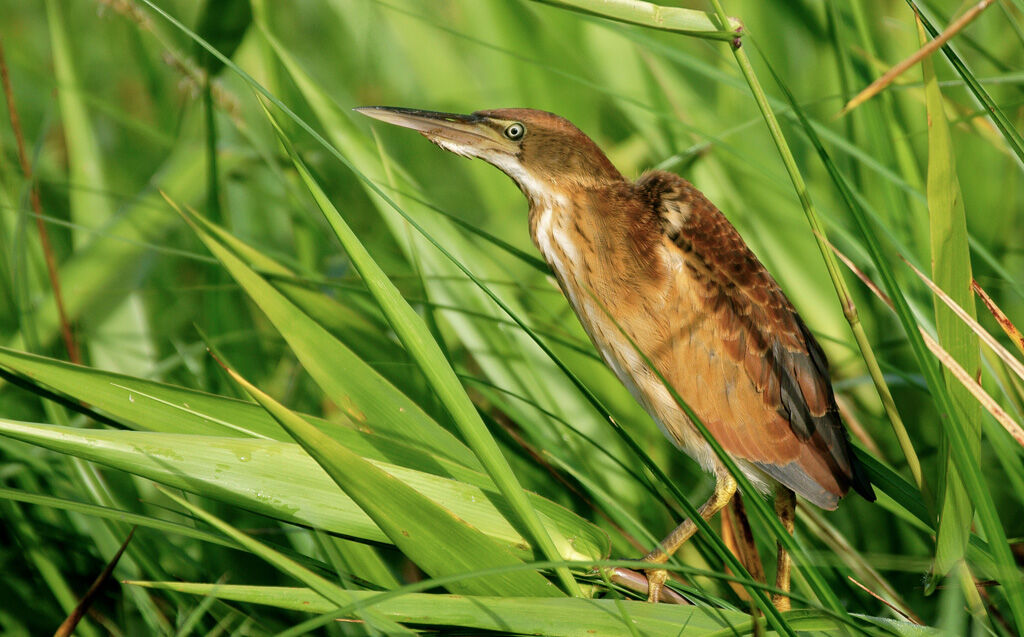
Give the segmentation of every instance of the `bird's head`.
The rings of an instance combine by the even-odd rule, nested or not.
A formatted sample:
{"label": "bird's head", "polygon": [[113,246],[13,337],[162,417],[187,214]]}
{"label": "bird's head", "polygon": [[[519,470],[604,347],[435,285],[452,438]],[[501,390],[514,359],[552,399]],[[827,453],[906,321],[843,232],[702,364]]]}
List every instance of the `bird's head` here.
{"label": "bird's head", "polygon": [[392,124],[416,130],[442,148],[462,156],[480,158],[495,166],[512,178],[531,201],[538,201],[575,190],[593,188],[624,178],[593,141],[567,120],[551,113],[530,109],[504,109],[481,111],[466,115],[390,107],[362,107],[354,110],[370,117]]}

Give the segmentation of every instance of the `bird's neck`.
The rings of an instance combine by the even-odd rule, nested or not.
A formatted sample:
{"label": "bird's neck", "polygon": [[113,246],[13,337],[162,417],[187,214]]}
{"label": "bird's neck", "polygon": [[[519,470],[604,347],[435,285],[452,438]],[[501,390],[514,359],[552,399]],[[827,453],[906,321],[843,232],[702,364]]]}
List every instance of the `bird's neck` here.
{"label": "bird's neck", "polygon": [[581,303],[585,295],[581,287],[585,282],[580,280],[578,269],[586,256],[580,253],[582,248],[579,235],[579,225],[573,221],[578,212],[576,198],[564,193],[557,193],[550,196],[530,197],[529,227],[532,240],[550,267],[567,298],[577,314],[581,311]]}
{"label": "bird's neck", "polygon": [[546,260],[553,265],[553,257],[558,257],[553,252],[554,244],[567,242],[569,240],[559,241],[565,233],[565,224],[572,215],[575,206],[568,194],[560,192],[526,194],[530,204],[529,213],[529,228],[532,240]]}

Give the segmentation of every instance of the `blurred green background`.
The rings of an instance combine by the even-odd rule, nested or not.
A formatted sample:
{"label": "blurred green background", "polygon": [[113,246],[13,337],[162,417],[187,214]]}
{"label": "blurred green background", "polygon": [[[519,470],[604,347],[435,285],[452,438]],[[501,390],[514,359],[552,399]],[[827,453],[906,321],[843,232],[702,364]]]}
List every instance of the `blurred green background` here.
{"label": "blurred green background", "polygon": [[[491,167],[444,153],[408,131],[373,125],[350,108],[381,104],[457,112],[527,106],[559,113],[591,136],[627,177],[657,167],[683,174],[719,206],[782,286],[828,354],[840,405],[857,445],[889,468],[876,505],[851,496],[834,514],[804,508],[796,532],[820,583],[795,574],[796,608],[829,608],[822,586],[849,612],[903,619],[846,577],[851,576],[904,613],[951,634],[1016,634],[1023,620],[1003,575],[1019,578],[1024,517],[1024,470],[1020,445],[952,379],[947,380],[977,450],[975,468],[1017,558],[989,550],[979,526],[959,569],[967,535],[950,530],[934,594],[924,594],[941,514],[969,523],[976,490],[951,496],[943,478],[950,444],[937,400],[896,316],[844,267],[843,275],[920,462],[927,487],[919,489],[879,399],[776,145],[726,42],[649,29],[527,0],[208,2],[154,0],[155,5],[220,50],[292,112],[266,101],[290,143],[378,265],[424,320],[522,484],[609,534],[611,557],[638,558],[683,516],[675,497],[576,386],[501,309],[367,184],[373,183],[530,326],[694,505],[704,501],[712,481],[669,443],[600,361],[529,241],[525,201],[512,182]],[[0,35],[32,181],[24,173],[6,108],[0,130],[0,420],[82,428],[151,431],[213,436],[234,435],[147,423],[148,403],[121,414],[104,392],[121,381],[98,375],[96,386],[30,371],[17,351],[68,361],[30,194],[35,186],[80,361],[99,370],[249,400],[205,350],[211,342],[240,374],[288,408],[373,433],[359,400],[329,391],[257,295],[240,285],[159,193],[205,217],[254,250],[230,249],[443,428],[458,432],[429,378],[409,355],[315,205],[248,81],[148,5],[124,0],[0,0]],[[937,260],[953,280],[976,280],[1014,322],[1024,315],[1024,162],[942,53],[932,58],[952,141],[944,147],[931,140],[921,66],[915,65],[882,94],[839,119],[845,100],[920,46],[913,10],[904,1],[730,0],[724,9],[745,23],[744,43],[832,243],[872,280],[883,281],[853,214],[765,63],[766,59],[805,113],[869,220],[890,271],[920,325],[935,334],[936,300],[898,255],[934,277],[936,217],[927,175],[944,161],[959,181],[968,235],[950,233],[945,246],[969,252],[969,262]],[[68,614],[135,522],[67,507],[80,502],[198,526],[131,467],[88,455],[86,442],[62,455],[27,435],[0,439],[0,564],[0,633],[48,633]],[[190,501],[331,577],[353,589],[384,590],[435,575],[388,542],[338,527],[318,536],[282,502],[260,509],[241,485],[227,497],[211,482],[191,489]],[[293,610],[107,583],[80,634],[273,634],[308,617]],[[143,525],[113,578],[294,586],[296,581],[253,555]],[[966,68],[1017,132],[1024,120],[1024,4],[998,0],[952,41]],[[970,370],[1012,421],[1021,422],[1024,382],[955,318],[939,339],[951,352],[974,352]],[[685,575],[684,589],[702,610],[749,611],[745,595],[718,578]],[[700,536],[680,553],[681,564],[720,573],[724,568],[713,539]],[[926,2],[917,5],[940,30],[971,4]],[[434,631],[527,629],[462,623],[440,617],[413,622]],[[753,529],[772,579],[775,536],[755,517]],[[1013,351],[1010,340],[980,302],[976,310],[982,326]],[[344,635],[376,630],[372,622],[311,629]],[[859,631],[904,630],[857,619]],[[28,502],[25,494],[54,495],[60,502]],[[995,584],[962,589],[969,576]],[[701,1],[673,5],[713,12]]]}

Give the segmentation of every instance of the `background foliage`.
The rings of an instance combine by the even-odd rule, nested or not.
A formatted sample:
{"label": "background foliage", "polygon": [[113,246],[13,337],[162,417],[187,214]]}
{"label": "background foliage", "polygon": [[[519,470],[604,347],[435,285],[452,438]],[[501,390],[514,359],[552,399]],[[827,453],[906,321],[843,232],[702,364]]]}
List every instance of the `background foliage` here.
{"label": "background foliage", "polygon": [[[918,266],[1010,350],[1012,340],[970,290],[972,277],[1013,321],[1024,315],[1022,85],[1024,3],[997,0],[923,67],[915,65],[880,95],[837,119],[848,98],[922,44],[911,2],[729,1],[723,9],[745,23],[740,60],[726,41],[624,24],[595,16],[607,3],[509,0],[250,2],[0,1],[0,35],[19,125],[0,125],[0,564],[0,631],[10,635],[48,633],[68,615],[134,526],[138,529],[112,576],[93,601],[78,634],[396,633],[407,630],[574,634],[743,634],[758,630],[917,634],[912,621],[949,634],[1019,634],[1024,623],[1020,537],[1024,532],[1024,469],[1020,445],[919,340],[918,325],[980,382],[1009,422],[1021,423],[1024,381],[902,261]],[[833,514],[802,506],[798,516],[793,613],[775,615],[714,534],[701,533],[679,553],[677,586],[695,606],[645,606],[588,571],[595,560],[639,557],[710,491],[710,479],[671,446],[599,360],[528,239],[525,201],[508,179],[482,162],[463,162],[406,131],[375,126],[349,109],[373,103],[455,112],[521,105],[558,112],[590,134],[628,177],[657,166],[683,174],[718,204],[781,284],[827,352],[844,418],[868,461],[880,500],[874,505],[852,496]],[[896,301],[896,315],[845,267],[838,271],[858,312],[852,328],[805,216],[810,201],[828,242]],[[745,55],[796,161],[785,165],[739,66]],[[771,578],[777,530],[748,498],[755,537]],[[926,0],[915,5],[938,31],[968,6]],[[894,400],[887,413],[870,375],[873,352]],[[66,335],[47,270],[48,252],[59,270]],[[32,179],[19,159],[19,130]],[[768,617],[752,623],[748,614],[757,605]],[[686,3],[714,16],[715,4]]]}

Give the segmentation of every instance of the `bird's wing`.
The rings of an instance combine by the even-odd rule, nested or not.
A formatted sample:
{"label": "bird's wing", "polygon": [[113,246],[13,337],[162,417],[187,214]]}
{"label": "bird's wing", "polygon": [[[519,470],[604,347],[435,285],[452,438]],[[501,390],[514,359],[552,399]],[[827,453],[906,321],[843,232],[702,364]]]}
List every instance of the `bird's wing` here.
{"label": "bird's wing", "polygon": [[728,453],[751,461],[770,475],[818,505],[832,509],[850,485],[868,496],[871,492],[853,457],[845,428],[841,422],[829,377],[827,360],[821,348],[783,292],[722,213],[691,184],[676,175],[658,172],[643,176],[636,184],[658,213],[667,242],[685,266],[685,273],[704,299],[703,335],[719,352],[709,356],[710,364],[734,368],[719,373],[741,385],[726,399],[751,403],[730,411],[745,422],[705,422]]}

